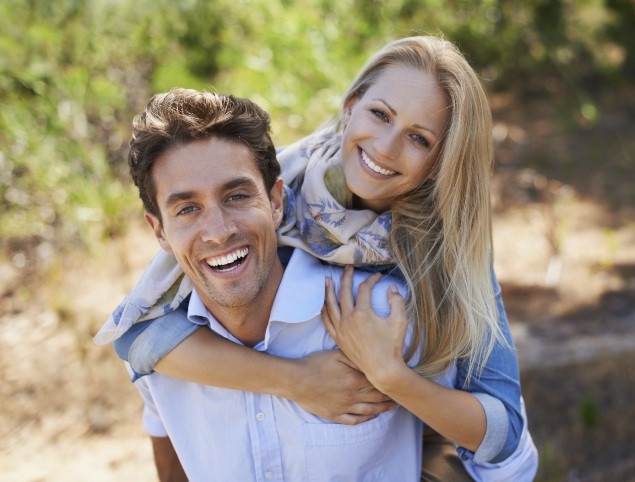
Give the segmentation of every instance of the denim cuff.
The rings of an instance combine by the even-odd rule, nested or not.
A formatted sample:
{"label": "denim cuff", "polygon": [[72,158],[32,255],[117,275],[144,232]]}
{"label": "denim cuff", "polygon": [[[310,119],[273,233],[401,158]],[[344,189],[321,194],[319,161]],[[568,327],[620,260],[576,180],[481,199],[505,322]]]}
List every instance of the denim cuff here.
{"label": "denim cuff", "polygon": [[500,400],[484,393],[472,393],[482,405],[486,415],[487,425],[486,432],[482,442],[477,450],[474,454],[474,461],[478,463],[483,462],[492,462],[499,455],[503,448],[507,439],[509,428],[509,424],[508,415],[504,405]]}
{"label": "denim cuff", "polygon": [[458,453],[463,460],[472,460],[476,463],[492,462],[500,453],[504,447],[507,437],[509,429],[509,423],[507,414],[504,404],[496,398],[484,393],[472,393],[481,404],[485,412],[487,425],[485,436],[475,453],[461,447],[458,448]]}
{"label": "denim cuff", "polygon": [[187,318],[187,313],[183,310],[176,310],[159,318],[134,324],[127,332],[114,342],[115,350],[121,359],[128,361],[134,373],[132,380],[134,381],[140,377],[152,373],[156,364],[179,344],[201,326],[191,322]]}

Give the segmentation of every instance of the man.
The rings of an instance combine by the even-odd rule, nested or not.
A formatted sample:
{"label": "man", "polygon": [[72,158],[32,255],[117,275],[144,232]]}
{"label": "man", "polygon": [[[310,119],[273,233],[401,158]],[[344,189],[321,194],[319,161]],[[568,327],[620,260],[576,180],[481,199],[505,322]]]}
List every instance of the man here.
{"label": "man", "polygon": [[[342,270],[326,265],[297,249],[285,269],[277,254],[276,232],[283,215],[283,187],[273,145],[269,136],[269,115],[248,100],[179,89],[153,97],[142,115],[135,120],[130,159],[131,173],[147,211],[145,216],[163,249],[173,254],[194,286],[187,313],[191,322],[206,325],[223,338],[286,358],[299,358],[315,352],[336,348],[319,318],[324,299],[325,277],[332,278],[337,288]],[[153,373],[134,382],[145,401],[143,423],[151,437],[161,480],[222,480],[418,480],[423,424],[400,406],[362,424],[352,426],[329,423],[286,399],[269,395],[200,385]],[[394,280],[382,280],[375,288],[383,293]],[[381,300],[375,308],[387,314],[389,307]],[[355,285],[362,281],[356,274]]]}

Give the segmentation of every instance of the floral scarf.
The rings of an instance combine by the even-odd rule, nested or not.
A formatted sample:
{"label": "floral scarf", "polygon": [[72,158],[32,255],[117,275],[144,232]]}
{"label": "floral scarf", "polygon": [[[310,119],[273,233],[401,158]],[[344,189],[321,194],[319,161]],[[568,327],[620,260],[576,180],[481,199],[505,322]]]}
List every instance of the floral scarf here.
{"label": "floral scarf", "polygon": [[[282,177],[285,182],[284,217],[281,225],[277,232],[279,245],[300,248],[331,264],[363,266],[380,269],[394,263],[388,247],[388,235],[391,225],[391,215],[389,211],[379,215],[373,211],[352,209],[353,196],[345,182],[340,150],[341,138],[333,129],[324,129],[279,151],[278,158],[282,168]],[[118,338],[137,322],[156,318],[175,310],[194,288],[190,280],[182,271],[173,255],[161,250],[152,260],[137,284],[116,309],[94,338],[96,344],[105,344]]]}

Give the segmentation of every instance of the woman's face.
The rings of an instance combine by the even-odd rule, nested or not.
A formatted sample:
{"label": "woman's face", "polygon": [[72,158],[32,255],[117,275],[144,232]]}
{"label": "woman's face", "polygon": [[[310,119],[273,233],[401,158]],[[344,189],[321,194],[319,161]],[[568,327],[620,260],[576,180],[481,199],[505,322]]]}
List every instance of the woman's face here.
{"label": "woman's face", "polygon": [[449,105],[445,94],[433,77],[429,74],[410,67],[397,65],[388,67],[362,97],[353,99],[345,106],[343,119],[345,127],[342,142],[343,165],[347,184],[360,203],[360,207],[380,212],[388,210],[394,200],[419,186],[428,178],[431,167],[449,117]]}

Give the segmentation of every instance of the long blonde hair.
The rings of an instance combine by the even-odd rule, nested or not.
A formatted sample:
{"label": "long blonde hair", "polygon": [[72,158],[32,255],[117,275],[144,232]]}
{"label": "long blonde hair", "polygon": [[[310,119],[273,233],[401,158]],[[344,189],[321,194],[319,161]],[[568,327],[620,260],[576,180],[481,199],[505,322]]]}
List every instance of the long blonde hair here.
{"label": "long blonde hair", "polygon": [[430,74],[435,78],[447,96],[450,108],[450,116],[431,175],[418,188],[399,199],[392,207],[392,226],[389,243],[396,263],[403,273],[409,288],[407,304],[409,315],[416,320],[413,344],[406,355],[410,360],[424,338],[424,353],[416,369],[421,376],[432,377],[443,372],[454,360],[465,359],[468,365],[466,384],[472,374],[479,373],[497,341],[504,343],[500,328],[492,280],[492,245],[490,199],[490,177],[493,163],[492,126],[491,113],[487,96],[476,74],[459,50],[451,42],[431,36],[415,36],[391,42],[367,61],[345,94],[343,105],[355,98],[361,98],[387,67],[394,65],[405,65]]}

